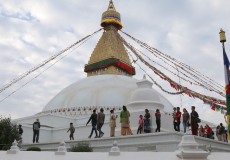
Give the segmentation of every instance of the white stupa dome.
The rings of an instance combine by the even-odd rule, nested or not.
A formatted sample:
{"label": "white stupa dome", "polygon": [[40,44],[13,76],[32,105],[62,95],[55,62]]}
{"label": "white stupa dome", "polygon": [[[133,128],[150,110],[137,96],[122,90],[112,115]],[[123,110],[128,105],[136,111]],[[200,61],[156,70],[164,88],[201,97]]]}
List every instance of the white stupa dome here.
{"label": "white stupa dome", "polygon": [[133,109],[134,110],[142,110],[146,108],[157,109],[163,110],[164,109],[164,105],[161,101],[160,96],[161,96],[157,91],[152,88],[153,83],[152,83],[149,81],[144,77],[143,80],[141,80],[136,83],[138,88],[133,91],[130,97],[130,101],[128,104],[129,108]]}
{"label": "white stupa dome", "polygon": [[[144,89],[142,93],[139,91],[136,95],[135,92],[138,88],[137,84],[139,81],[131,77],[124,76],[120,75],[100,75],[96,76],[91,76],[80,80],[72,84],[64,89],[60,92],[52,99],[48,103],[44,108],[42,112],[51,110],[67,108],[76,107],[99,107],[97,106],[106,107],[121,107],[124,105],[130,104],[138,99],[138,101],[142,101],[144,103],[151,100],[151,101],[155,102],[164,108],[165,111],[171,111],[173,107],[171,103],[168,101],[160,94],[155,90],[151,88]],[[146,100],[146,96],[146,94],[150,96]],[[128,106],[130,110],[130,107]],[[148,107],[154,107],[150,106]]]}

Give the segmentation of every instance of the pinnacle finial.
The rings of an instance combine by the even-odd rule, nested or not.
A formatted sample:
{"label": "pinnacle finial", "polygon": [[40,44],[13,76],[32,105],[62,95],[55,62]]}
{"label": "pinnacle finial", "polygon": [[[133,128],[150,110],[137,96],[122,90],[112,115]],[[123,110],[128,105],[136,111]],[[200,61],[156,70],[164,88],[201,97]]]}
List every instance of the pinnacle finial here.
{"label": "pinnacle finial", "polygon": [[108,9],[106,10],[112,10],[116,11],[112,0],[110,0],[109,3]]}
{"label": "pinnacle finial", "polygon": [[17,141],[16,140],[12,143],[12,147],[11,145],[10,150],[7,150],[7,154],[15,154],[19,151],[20,151],[18,146],[17,145]]}
{"label": "pinnacle finial", "polygon": [[58,146],[58,151],[55,152],[55,155],[65,155],[67,151],[66,146],[66,142],[65,144],[64,139],[60,144],[59,148]]}
{"label": "pinnacle finial", "polygon": [[117,29],[119,30],[122,29],[123,26],[122,26],[121,22],[120,13],[116,11],[115,7],[112,0],[110,0],[109,3],[109,5],[107,11],[103,12],[102,16],[101,25],[103,27],[109,29],[110,27],[109,28],[106,26],[111,26],[111,25]]}
{"label": "pinnacle finial", "polygon": [[225,31],[221,28],[219,33],[220,37],[220,42],[222,43],[226,42]]}
{"label": "pinnacle finial", "polygon": [[117,144],[117,143],[116,139],[113,144],[113,146],[110,151],[109,154],[111,156],[119,156],[120,154],[120,150]]}

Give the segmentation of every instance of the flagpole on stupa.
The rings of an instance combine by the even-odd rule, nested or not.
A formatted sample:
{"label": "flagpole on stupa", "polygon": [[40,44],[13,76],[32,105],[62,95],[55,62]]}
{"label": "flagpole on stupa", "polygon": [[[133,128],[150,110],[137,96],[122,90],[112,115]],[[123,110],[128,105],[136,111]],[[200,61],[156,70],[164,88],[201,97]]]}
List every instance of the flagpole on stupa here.
{"label": "flagpole on stupa", "polygon": [[227,119],[226,121],[227,125],[228,139],[229,142],[230,138],[230,80],[229,65],[229,61],[227,55],[225,51],[225,46],[224,44],[226,41],[225,33],[221,28],[219,33],[220,37],[220,42],[222,43],[223,53],[224,64],[225,72],[225,79],[226,87],[225,85],[226,95],[226,99],[227,115]]}

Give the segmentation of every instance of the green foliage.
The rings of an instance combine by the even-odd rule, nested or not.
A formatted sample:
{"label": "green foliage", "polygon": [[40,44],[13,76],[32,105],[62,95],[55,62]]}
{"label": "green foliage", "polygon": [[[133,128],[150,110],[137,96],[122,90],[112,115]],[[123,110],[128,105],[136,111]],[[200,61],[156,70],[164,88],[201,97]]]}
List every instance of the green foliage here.
{"label": "green foliage", "polygon": [[42,150],[38,147],[30,147],[26,149],[28,150],[26,151],[40,151]]}
{"label": "green foliage", "polygon": [[70,152],[93,152],[93,148],[91,147],[89,143],[83,142],[79,143],[78,143],[70,148],[69,151]]}
{"label": "green foliage", "polygon": [[10,145],[14,142],[15,138],[17,140],[19,139],[19,135],[17,127],[17,125],[11,122],[11,118],[8,118],[0,116],[0,145],[1,143],[0,147],[0,151],[3,147],[4,146],[12,146]]}
{"label": "green foliage", "polygon": [[3,146],[2,149],[3,150],[5,151],[10,149],[11,146],[7,145],[9,146]]}

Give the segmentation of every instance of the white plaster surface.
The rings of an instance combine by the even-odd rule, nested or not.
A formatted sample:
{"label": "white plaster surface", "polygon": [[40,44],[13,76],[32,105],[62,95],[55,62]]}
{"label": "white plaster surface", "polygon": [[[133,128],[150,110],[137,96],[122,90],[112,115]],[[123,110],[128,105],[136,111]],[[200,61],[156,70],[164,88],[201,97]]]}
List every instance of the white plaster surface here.
{"label": "white plaster surface", "polygon": [[[146,160],[154,159],[159,160],[177,160],[182,159],[193,160],[197,159],[198,160],[223,160],[230,156],[230,152],[212,152],[206,148],[207,149],[198,147],[200,145],[196,141],[192,135],[184,135],[181,140],[179,145],[179,149],[173,152],[168,152],[160,151],[154,152],[150,151],[140,152],[142,151],[136,152],[126,152],[122,149],[120,149],[120,143],[115,140],[110,139],[112,138],[107,139],[110,140],[110,146],[106,147],[110,150],[109,151],[99,152],[84,152],[86,153],[81,152],[75,153],[77,152],[66,152],[66,143],[62,142],[59,146],[56,152],[46,151],[37,152],[29,151],[21,151],[16,147],[16,142],[14,142],[10,150],[6,151],[0,151],[0,155],[1,159],[6,160],[13,160],[15,159],[20,160],[31,159],[35,160],[46,159],[52,160],[53,159],[57,160],[58,159],[73,160],[71,159],[91,160],[89,159],[98,160],[113,160],[126,159],[139,160],[144,158]],[[128,139],[132,139],[129,136]],[[194,146],[198,146],[195,149]]]}
{"label": "white plaster surface", "polygon": [[155,103],[160,105],[162,109],[165,105],[165,110],[171,111],[173,106],[170,102],[163,98],[163,96],[156,91],[157,90],[152,89],[152,83],[146,80],[145,85],[141,85],[143,88],[138,88],[140,90],[137,90],[137,84],[139,81],[131,77],[124,76],[118,75],[99,75],[97,76],[93,76],[85,78],[72,84],[61,91],[44,107],[43,111],[46,111],[56,109],[60,109],[69,107],[84,107],[107,106],[121,106],[126,105],[135,101],[139,101],[143,103],[150,102],[149,107],[153,106],[154,102]]}
{"label": "white plaster surface", "polygon": [[[7,154],[6,151],[0,151],[0,156],[2,160],[25,160],[29,159],[34,160],[39,160],[43,159],[52,160],[64,160],[62,159],[69,160],[74,160],[78,159],[83,160],[143,160],[141,159],[150,160],[179,160],[179,158],[177,157],[175,152],[121,152],[121,154],[117,156],[110,156],[109,153],[103,152],[92,152],[88,153],[86,152],[84,153],[68,152],[64,155],[57,155],[56,156],[54,152],[43,152],[23,151],[18,152],[15,154]],[[230,155],[230,153],[210,153],[212,154],[208,156],[208,160],[224,160],[229,159]]]}

